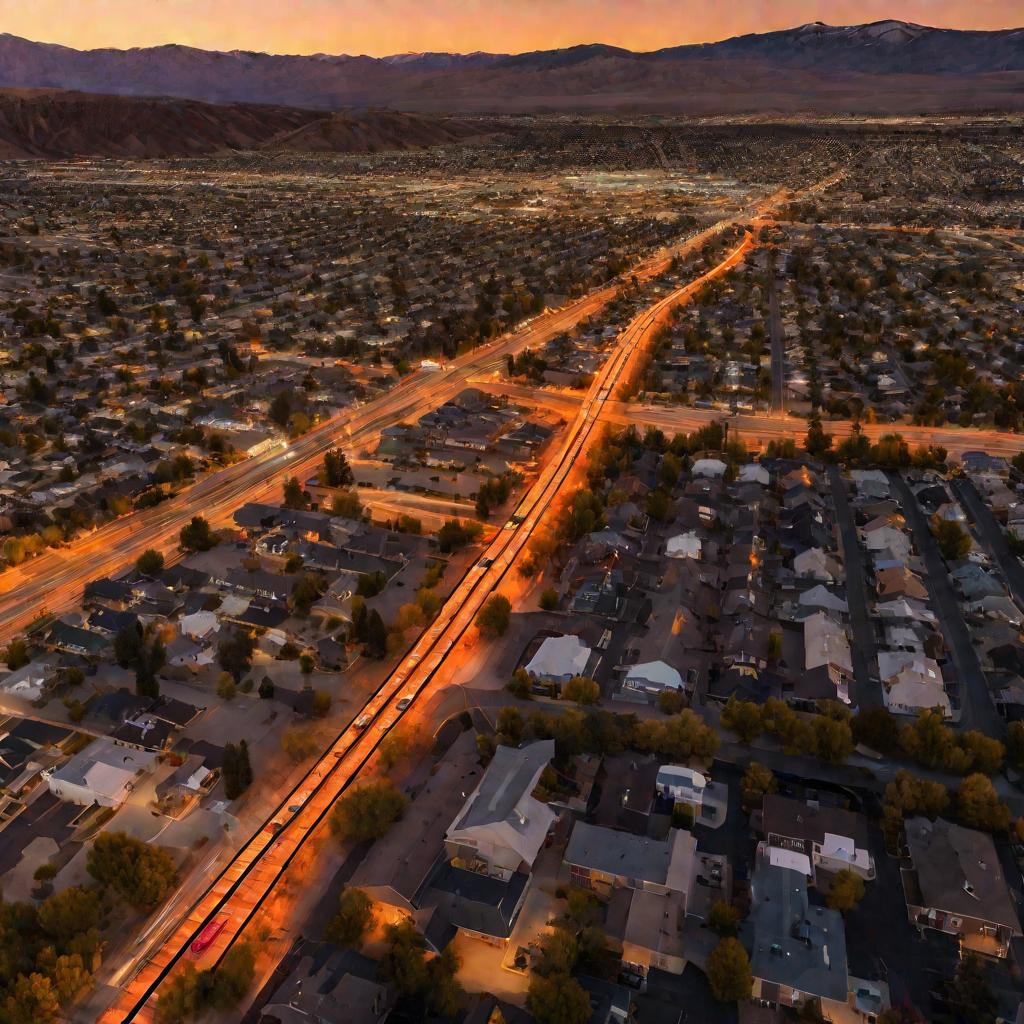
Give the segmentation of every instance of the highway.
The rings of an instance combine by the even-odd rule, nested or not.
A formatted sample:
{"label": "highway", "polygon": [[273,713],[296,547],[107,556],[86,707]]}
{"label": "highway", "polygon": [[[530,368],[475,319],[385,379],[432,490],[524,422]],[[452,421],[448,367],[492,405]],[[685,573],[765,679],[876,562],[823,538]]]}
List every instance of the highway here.
{"label": "highway", "polygon": [[[762,413],[731,415],[725,411],[626,403],[610,403],[604,417],[612,423],[656,426],[667,434],[689,433],[713,421],[728,421],[731,435],[739,435],[753,447],[763,448],[769,441],[790,438],[802,443],[807,431],[807,421],[794,417]],[[1010,457],[1024,450],[1024,434],[1014,434],[980,428],[928,427],[899,423],[861,423],[864,436],[875,442],[885,434],[900,433],[911,446],[932,444],[943,446],[954,456],[970,450],[984,450],[990,454]],[[850,435],[854,422],[847,420],[824,420],[823,429],[839,440]]]}
{"label": "highway", "polygon": [[[161,985],[181,963],[215,964],[263,907],[311,836],[322,826],[339,796],[364,772],[386,735],[402,720],[416,714],[423,695],[446,685],[459,652],[452,652],[471,628],[479,610],[503,581],[580,458],[600,431],[603,409],[616,382],[627,372],[653,331],[661,325],[673,307],[688,300],[703,284],[734,267],[755,242],[749,233],[721,263],[699,279],[675,291],[638,315],[619,336],[609,358],[602,365],[556,453],[548,460],[511,519],[461,579],[435,619],[367,703],[360,717],[366,720],[363,727],[347,726],[302,780],[281,802],[264,826],[247,841],[127,983],[112,1006],[100,1018],[106,1024],[152,1020]],[[197,958],[189,948],[211,925],[219,928],[215,938]]]}

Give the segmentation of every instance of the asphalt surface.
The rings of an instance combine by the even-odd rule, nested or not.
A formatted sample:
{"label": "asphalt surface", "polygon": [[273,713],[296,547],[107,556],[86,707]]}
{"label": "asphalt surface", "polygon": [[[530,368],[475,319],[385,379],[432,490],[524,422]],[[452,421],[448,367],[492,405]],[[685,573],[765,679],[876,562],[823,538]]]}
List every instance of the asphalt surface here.
{"label": "asphalt surface", "polygon": [[991,737],[999,738],[1005,733],[1005,725],[995,708],[956,595],[950,582],[947,568],[925,516],[912,492],[900,474],[890,471],[889,476],[894,492],[900,500],[907,523],[911,527],[916,547],[924,561],[926,570],[925,579],[931,599],[931,605],[939,619],[958,683],[961,709],[960,726],[964,729],[976,729]]}
{"label": "asphalt surface", "polygon": [[983,499],[978,493],[972,482],[965,478],[959,478],[952,483],[954,492],[979,534],[981,539],[995,559],[1003,573],[1006,584],[1018,605],[1024,609],[1024,567],[1010,549],[1004,531]]}
{"label": "asphalt surface", "polygon": [[842,474],[838,467],[830,466],[829,476],[834,505],[841,536],[847,600],[850,612],[850,624],[854,642],[851,649],[855,691],[852,695],[854,705],[860,708],[884,705],[881,683],[877,677],[877,649],[874,627],[869,615],[866,593],[867,584],[863,558],[853,515]]}

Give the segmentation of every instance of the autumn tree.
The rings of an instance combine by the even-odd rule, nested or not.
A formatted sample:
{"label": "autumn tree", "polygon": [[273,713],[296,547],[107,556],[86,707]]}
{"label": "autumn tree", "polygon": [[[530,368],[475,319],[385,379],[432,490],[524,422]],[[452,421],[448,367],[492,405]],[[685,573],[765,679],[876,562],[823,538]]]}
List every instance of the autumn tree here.
{"label": "autumn tree", "polygon": [[742,944],[735,938],[727,937],[721,939],[707,957],[705,972],[713,995],[719,1002],[734,1002],[749,999],[752,989],[752,975],[748,956]]}
{"label": "autumn tree", "polygon": [[333,834],[340,839],[360,842],[381,837],[402,814],[408,801],[388,780],[380,780],[352,789],[339,799],[331,812],[330,825]]}

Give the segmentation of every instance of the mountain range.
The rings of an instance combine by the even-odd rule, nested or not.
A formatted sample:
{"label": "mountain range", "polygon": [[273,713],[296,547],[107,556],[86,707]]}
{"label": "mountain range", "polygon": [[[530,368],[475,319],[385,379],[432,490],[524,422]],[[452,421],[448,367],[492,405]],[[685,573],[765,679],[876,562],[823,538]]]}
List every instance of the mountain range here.
{"label": "mountain range", "polygon": [[600,43],[518,54],[476,53],[418,53],[380,57],[341,55],[276,55],[246,51],[208,51],[174,44],[149,48],[78,50],[0,33],[0,87],[59,89],[132,96],[169,96],[215,103],[256,103],[325,110],[366,106],[426,111],[507,112],[633,111],[654,113],[817,112],[902,112],[1024,108],[1024,29],[977,31],[936,29],[895,20],[840,27],[814,23],[786,30],[640,53]]}
{"label": "mountain range", "polygon": [[149,158],[200,156],[238,151],[363,153],[424,148],[466,141],[490,130],[487,124],[434,115],[385,110],[363,110],[332,112],[256,104],[211,104],[189,99],[115,96],[53,90],[0,90],[0,159],[84,157]]}

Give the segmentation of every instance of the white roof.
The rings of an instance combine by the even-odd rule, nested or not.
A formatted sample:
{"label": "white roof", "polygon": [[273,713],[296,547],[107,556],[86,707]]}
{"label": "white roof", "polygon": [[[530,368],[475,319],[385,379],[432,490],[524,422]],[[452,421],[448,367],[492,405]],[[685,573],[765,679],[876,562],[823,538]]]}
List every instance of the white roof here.
{"label": "white roof", "polygon": [[527,672],[544,677],[571,677],[580,675],[585,671],[591,652],[578,636],[572,635],[545,638],[535,655],[526,666]]}
{"label": "white roof", "polygon": [[699,559],[702,551],[702,541],[695,531],[692,531],[669,538],[666,544],[666,556],[674,558],[686,558]]}
{"label": "white roof", "polygon": [[848,612],[848,605],[846,600],[831,592],[824,586],[820,584],[798,595],[798,605],[828,609],[844,613]]}
{"label": "white roof", "polygon": [[891,710],[898,711],[905,709],[910,712],[938,707],[946,717],[951,715],[951,705],[948,697],[941,684],[926,682],[917,677],[908,678],[901,676],[895,682],[883,688],[883,697],[886,704]]}
{"label": "white roof", "polygon": [[719,477],[724,475],[728,465],[722,461],[717,459],[704,458],[696,460],[693,464],[691,471],[693,476]]}
{"label": "white roof", "polygon": [[768,472],[764,467],[757,463],[750,463],[741,467],[738,474],[738,480],[743,483],[753,482],[765,485],[770,484],[770,476]]}
{"label": "white roof", "polygon": [[856,843],[852,838],[831,833],[825,831],[821,850],[822,856],[832,859],[843,860],[864,869],[870,868],[870,857],[867,850],[857,848]]}
{"label": "white roof", "polygon": [[676,669],[662,661],[653,661],[632,666],[627,673],[625,679],[626,683],[631,685],[644,684],[654,687],[679,689],[683,687],[682,677]]}
{"label": "white roof", "polygon": [[671,765],[664,765],[659,768],[655,784],[659,787],[682,786],[692,789],[704,789],[707,785],[707,780],[703,773],[685,766]]}
{"label": "white roof", "polygon": [[219,629],[219,621],[216,615],[210,611],[199,611],[182,617],[179,621],[182,634],[198,638],[202,638]]}
{"label": "white roof", "polygon": [[810,861],[807,854],[772,846],[768,848],[768,857],[770,865],[798,872],[805,876],[810,876],[812,873]]}

